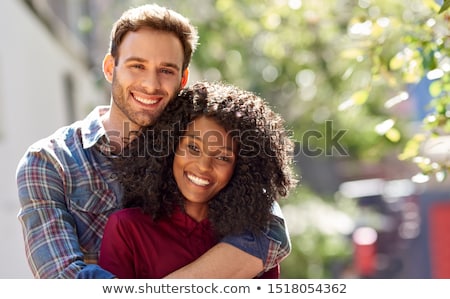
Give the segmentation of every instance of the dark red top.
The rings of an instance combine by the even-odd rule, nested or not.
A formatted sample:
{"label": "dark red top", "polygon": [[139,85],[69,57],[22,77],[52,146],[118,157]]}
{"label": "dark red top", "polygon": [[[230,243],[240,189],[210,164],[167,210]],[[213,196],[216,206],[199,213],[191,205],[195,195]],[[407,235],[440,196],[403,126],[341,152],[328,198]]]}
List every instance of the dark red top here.
{"label": "dark red top", "polygon": [[[126,278],[135,279],[144,278],[148,279],[157,278],[162,278],[168,274],[192,262],[217,243],[208,218],[198,223],[182,211],[176,210],[171,217],[162,219],[155,222],[138,208],[122,209],[111,215],[105,228],[98,265],[122,279]],[[279,268],[277,267],[264,274],[261,278],[279,278]]]}

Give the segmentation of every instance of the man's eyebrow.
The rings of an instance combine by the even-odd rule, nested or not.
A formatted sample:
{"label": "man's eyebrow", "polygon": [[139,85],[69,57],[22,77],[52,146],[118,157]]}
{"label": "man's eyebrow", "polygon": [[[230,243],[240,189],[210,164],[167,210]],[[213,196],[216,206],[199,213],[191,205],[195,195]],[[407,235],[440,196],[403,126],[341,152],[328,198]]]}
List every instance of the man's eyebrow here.
{"label": "man's eyebrow", "polygon": [[[143,63],[147,62],[147,60],[143,58],[135,56],[132,56],[125,59],[125,63],[126,62],[134,61]],[[180,68],[177,64],[169,62],[164,62],[160,64],[163,66],[173,68],[177,70],[180,70]]]}
{"label": "man's eyebrow", "polygon": [[127,58],[126,57],[125,62],[134,61],[142,62],[146,62],[147,61],[143,58],[135,56],[132,56]]}
{"label": "man's eyebrow", "polygon": [[168,62],[163,62],[161,65],[168,67],[173,68],[177,70],[180,70],[180,68],[177,64]]}

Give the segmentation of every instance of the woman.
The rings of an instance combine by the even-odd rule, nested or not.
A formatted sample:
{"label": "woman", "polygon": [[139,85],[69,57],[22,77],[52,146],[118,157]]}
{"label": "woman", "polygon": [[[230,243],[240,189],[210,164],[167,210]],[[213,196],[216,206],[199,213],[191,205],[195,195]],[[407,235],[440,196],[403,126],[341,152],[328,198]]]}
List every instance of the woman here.
{"label": "woman", "polygon": [[[105,228],[100,254],[99,265],[113,273],[119,278],[161,278],[194,260],[216,244],[220,238],[245,231],[261,234],[273,216],[271,210],[276,200],[286,196],[296,182],[291,168],[293,144],[285,129],[283,119],[271,109],[265,101],[252,93],[227,84],[201,82],[180,92],[181,99],[171,102],[155,126],[146,130],[139,138],[134,141],[126,158],[116,160],[115,165],[124,188],[124,209],[112,215]],[[260,278],[279,278],[279,265],[265,273],[261,273]]]}

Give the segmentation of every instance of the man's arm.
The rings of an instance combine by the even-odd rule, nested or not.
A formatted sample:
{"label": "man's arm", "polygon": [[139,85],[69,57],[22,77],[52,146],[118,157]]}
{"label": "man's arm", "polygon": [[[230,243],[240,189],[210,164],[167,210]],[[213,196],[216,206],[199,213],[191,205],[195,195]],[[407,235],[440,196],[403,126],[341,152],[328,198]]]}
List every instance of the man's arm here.
{"label": "man's arm", "polygon": [[190,264],[168,275],[164,278],[207,278],[211,279],[228,278],[252,278],[254,277],[263,270],[263,263],[261,259],[231,245],[226,243],[219,243],[204,254],[199,258]]}
{"label": "man's arm", "polygon": [[188,265],[168,275],[167,278],[254,278],[263,271],[267,271],[278,265],[281,261],[289,255],[291,248],[290,237],[279,205],[275,202],[272,212],[274,216],[264,233],[257,235],[246,233],[236,236],[229,236],[222,239],[222,242],[216,245],[195,261]]}
{"label": "man's arm", "polygon": [[[18,218],[22,225],[25,249],[31,271],[35,278],[74,278],[79,271],[86,266],[84,254],[81,249],[78,233],[85,234],[77,229],[76,221],[69,209],[83,209],[88,212],[81,202],[67,201],[72,195],[65,194],[66,190],[64,180],[67,180],[60,163],[55,155],[41,148],[35,148],[28,151],[18,164],[16,177],[21,209],[18,214]],[[79,197],[92,204],[93,199],[84,191]],[[87,217],[94,216],[83,212]],[[99,243],[101,237],[95,237]],[[94,242],[91,236],[86,236]],[[81,207],[76,207],[77,203]]]}
{"label": "man's arm", "polygon": [[[16,177],[21,209],[18,214],[18,218],[22,225],[26,253],[31,270],[35,278],[55,278],[60,275],[64,277],[64,269],[70,265],[70,261],[83,260],[77,257],[79,251],[74,224],[65,206],[62,176],[53,165],[51,155],[47,156],[40,151],[30,151],[20,160],[17,170]],[[77,269],[67,269],[67,276],[71,277],[70,273]]]}

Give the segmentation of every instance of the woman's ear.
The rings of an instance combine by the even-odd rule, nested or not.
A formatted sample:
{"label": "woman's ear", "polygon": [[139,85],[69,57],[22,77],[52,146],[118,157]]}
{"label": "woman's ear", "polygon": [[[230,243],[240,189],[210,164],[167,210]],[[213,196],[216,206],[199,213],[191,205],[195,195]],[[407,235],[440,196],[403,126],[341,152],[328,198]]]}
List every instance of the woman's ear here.
{"label": "woman's ear", "polygon": [[109,53],[107,54],[106,54],[103,60],[103,72],[106,79],[109,83],[112,83],[114,67],[115,65],[115,61],[111,54]]}
{"label": "woman's ear", "polygon": [[184,88],[186,85],[188,81],[189,73],[189,72],[188,68],[186,68],[183,73],[181,80],[181,88]]}

